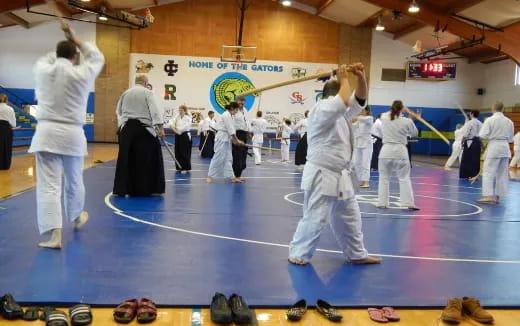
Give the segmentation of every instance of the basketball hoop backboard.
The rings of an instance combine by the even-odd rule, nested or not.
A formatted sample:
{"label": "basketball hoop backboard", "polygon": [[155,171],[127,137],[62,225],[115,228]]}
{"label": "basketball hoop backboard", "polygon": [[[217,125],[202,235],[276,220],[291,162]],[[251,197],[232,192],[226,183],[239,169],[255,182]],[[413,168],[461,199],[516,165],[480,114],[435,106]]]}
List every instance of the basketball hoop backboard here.
{"label": "basketball hoop backboard", "polygon": [[221,55],[221,62],[245,63],[256,63],[256,52],[257,46],[243,46],[223,45]]}

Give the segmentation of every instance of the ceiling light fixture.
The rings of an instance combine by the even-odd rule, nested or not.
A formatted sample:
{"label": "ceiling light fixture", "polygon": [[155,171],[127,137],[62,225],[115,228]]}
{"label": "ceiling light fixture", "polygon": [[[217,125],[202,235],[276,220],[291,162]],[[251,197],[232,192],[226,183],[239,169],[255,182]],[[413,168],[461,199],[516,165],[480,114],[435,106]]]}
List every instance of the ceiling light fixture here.
{"label": "ceiling light fixture", "polygon": [[416,13],[420,11],[420,9],[416,1],[417,0],[413,0],[408,9],[408,12],[412,13]]}
{"label": "ceiling light fixture", "polygon": [[99,15],[98,18],[98,19],[103,21],[107,21],[109,19],[107,17],[103,15]]}
{"label": "ceiling light fixture", "polygon": [[381,20],[381,16],[382,15],[378,16],[378,22],[375,28],[377,32],[378,31],[384,31],[385,29],[385,28],[382,24]]}
{"label": "ceiling light fixture", "polygon": [[292,4],[290,0],[283,0],[281,3],[282,5],[288,7],[286,6],[291,6],[291,4]]}

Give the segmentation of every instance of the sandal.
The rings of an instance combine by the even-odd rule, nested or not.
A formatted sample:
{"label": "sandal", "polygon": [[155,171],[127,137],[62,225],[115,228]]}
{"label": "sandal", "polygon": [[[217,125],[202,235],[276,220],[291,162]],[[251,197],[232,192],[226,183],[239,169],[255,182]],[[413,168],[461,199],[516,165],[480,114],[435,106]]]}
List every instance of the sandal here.
{"label": "sandal", "polygon": [[22,318],[23,314],[23,311],[19,304],[16,302],[11,294],[6,294],[0,298],[0,315],[2,315],[5,319],[9,320],[13,320],[17,319]]}
{"label": "sandal", "polygon": [[307,305],[305,300],[301,300],[297,302],[287,311],[286,315],[288,320],[293,321],[300,321],[304,314],[306,313],[307,309]]}
{"label": "sandal", "polygon": [[328,303],[324,301],[319,299],[317,302],[316,307],[317,311],[323,315],[329,320],[335,322],[340,322],[342,319],[342,315],[334,308]]}
{"label": "sandal", "polygon": [[129,299],[131,300],[126,300],[116,307],[113,313],[114,320],[119,323],[125,323],[123,324],[129,323],[134,319],[137,313],[138,305],[137,299]]}
{"label": "sandal", "polygon": [[71,321],[71,325],[74,326],[84,326],[88,325],[92,323],[92,313],[89,305],[83,304],[79,304],[69,308],[69,314]]}
{"label": "sandal", "polygon": [[383,307],[381,310],[383,311],[384,315],[385,318],[393,322],[400,321],[400,316],[396,313],[394,309],[390,307]]}
{"label": "sandal", "polygon": [[55,310],[50,312],[46,315],[46,326],[68,326],[68,321],[66,313],[62,311],[59,310]]}
{"label": "sandal", "polygon": [[157,316],[157,310],[156,306],[154,302],[148,299],[144,298],[142,298],[139,303],[139,307],[137,310],[137,322],[140,323],[149,323],[154,322]]}
{"label": "sandal", "polygon": [[22,317],[23,320],[28,321],[35,321],[39,319],[39,313],[41,309],[40,307],[30,307],[26,309]]}
{"label": "sandal", "polygon": [[378,309],[374,308],[368,308],[368,312],[370,319],[376,322],[382,323],[386,323],[389,321],[386,317],[383,310]]}

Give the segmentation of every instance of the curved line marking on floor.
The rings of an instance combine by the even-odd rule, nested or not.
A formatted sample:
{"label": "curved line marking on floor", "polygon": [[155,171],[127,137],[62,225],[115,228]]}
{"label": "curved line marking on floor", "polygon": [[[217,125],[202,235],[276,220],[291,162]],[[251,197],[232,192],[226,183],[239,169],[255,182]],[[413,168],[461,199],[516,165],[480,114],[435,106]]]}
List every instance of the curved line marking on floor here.
{"label": "curved line marking on floor", "polygon": [[[106,206],[113,210],[115,214],[126,218],[135,222],[174,231],[195,235],[219,239],[255,244],[270,246],[275,247],[289,248],[289,245],[276,243],[252,240],[240,238],[230,237],[207,233],[195,231],[163,225],[143,220],[127,214],[123,211],[113,205],[110,200],[112,193],[110,192],[105,197],[105,202]],[[388,258],[435,261],[452,262],[484,263],[516,264],[520,264],[520,261],[516,260],[496,260],[474,259],[454,258],[432,257],[413,256],[401,255],[395,255],[371,253],[371,255]],[[342,251],[323,249],[316,249],[320,252],[339,254],[342,254]]]}
{"label": "curved line marking on floor", "polygon": [[[374,213],[364,212],[360,213],[366,215],[391,216],[405,216],[428,217],[459,217],[464,216],[475,215],[479,214],[484,211],[482,208],[476,205],[466,202],[457,200],[431,196],[421,195],[416,194],[415,197],[422,197],[442,200],[455,202],[464,204],[478,209],[474,212],[461,214],[450,214],[442,215],[434,214],[436,215],[430,214],[406,214],[388,213],[372,212]],[[294,195],[303,193],[302,191],[298,192],[290,193],[284,196],[284,200],[288,202],[299,206],[303,206],[303,203],[297,202],[289,198]]]}

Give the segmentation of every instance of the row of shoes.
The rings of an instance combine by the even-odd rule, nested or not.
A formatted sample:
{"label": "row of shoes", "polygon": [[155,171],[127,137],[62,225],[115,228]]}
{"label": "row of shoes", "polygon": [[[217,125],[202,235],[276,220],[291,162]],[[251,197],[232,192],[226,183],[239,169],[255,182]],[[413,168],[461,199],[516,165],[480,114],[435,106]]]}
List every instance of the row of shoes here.
{"label": "row of shoes", "polygon": [[150,323],[156,320],[157,316],[157,310],[155,302],[146,298],[142,298],[138,301],[137,299],[130,299],[126,300],[121,303],[115,308],[113,313],[113,317],[116,322],[125,324],[129,323],[135,319],[141,324]]}
{"label": "row of shoes", "polygon": [[[45,321],[47,326],[69,326],[69,319],[66,313],[51,307],[29,307],[24,311],[21,307],[15,300],[11,294],[6,294],[0,298],[0,315],[7,320],[13,320],[22,319],[26,321],[33,321],[40,320]],[[69,308],[70,324],[73,326],[86,326],[92,323],[93,318],[90,306],[83,304],[79,304]]]}
{"label": "row of shoes", "polygon": [[447,305],[444,309],[441,315],[441,319],[445,322],[453,324],[459,324],[462,320],[463,316],[467,316],[476,321],[481,323],[488,324],[492,324],[494,320],[493,316],[482,307],[479,300],[475,298],[467,297],[461,298],[455,298],[449,299]]}
{"label": "row of shoes", "polygon": [[[316,310],[322,315],[329,320],[333,322],[340,322],[343,317],[334,307],[324,300],[318,299],[316,303]],[[302,299],[297,302],[287,311],[286,315],[288,320],[293,321],[300,321],[306,312],[307,310],[307,305],[306,300]]]}
{"label": "row of shoes", "polygon": [[237,294],[233,294],[227,299],[225,295],[217,292],[213,297],[210,307],[210,315],[213,322],[217,324],[229,324],[234,323],[238,325],[244,325],[251,324],[253,317],[253,313],[243,298]]}

